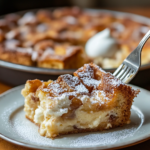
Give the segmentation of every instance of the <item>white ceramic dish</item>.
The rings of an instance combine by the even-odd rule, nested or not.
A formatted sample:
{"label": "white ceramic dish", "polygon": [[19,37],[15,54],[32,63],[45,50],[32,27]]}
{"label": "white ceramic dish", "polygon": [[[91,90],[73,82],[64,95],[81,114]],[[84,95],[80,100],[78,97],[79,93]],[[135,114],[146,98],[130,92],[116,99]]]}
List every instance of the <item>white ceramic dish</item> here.
{"label": "white ceramic dish", "polygon": [[80,134],[65,135],[53,140],[40,136],[38,132],[38,127],[25,118],[23,108],[24,100],[20,93],[24,85],[17,87],[6,92],[0,96],[0,137],[12,143],[27,147],[38,149],[47,149],[54,150],[63,149],[67,150],[80,149],[108,149],[128,146],[144,140],[150,138],[150,92],[138,87],[134,86],[132,87],[136,89],[139,88],[141,91],[137,98],[136,97],[132,107],[131,120],[130,124],[123,127],[118,128],[107,131],[99,132],[86,133]]}

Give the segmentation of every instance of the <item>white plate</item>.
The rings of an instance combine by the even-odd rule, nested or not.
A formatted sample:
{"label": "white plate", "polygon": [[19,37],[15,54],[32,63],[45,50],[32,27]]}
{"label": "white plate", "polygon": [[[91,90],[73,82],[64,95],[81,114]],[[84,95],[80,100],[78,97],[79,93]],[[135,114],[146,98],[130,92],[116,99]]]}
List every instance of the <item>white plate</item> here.
{"label": "white plate", "polygon": [[141,91],[137,98],[136,97],[132,107],[131,114],[131,123],[122,127],[106,131],[100,132],[96,132],[79,134],[65,135],[53,140],[40,136],[38,132],[38,127],[31,122],[25,118],[25,114],[23,110],[24,99],[21,95],[21,90],[24,86],[23,85],[12,89],[5,93],[0,96],[0,137],[10,142],[27,147],[39,149],[51,149],[49,150],[63,149],[67,150],[69,149],[73,150],[74,149],[106,149],[122,147],[128,146],[145,139],[150,138],[150,92],[145,90],[141,88],[133,86],[135,89],[139,88]]}

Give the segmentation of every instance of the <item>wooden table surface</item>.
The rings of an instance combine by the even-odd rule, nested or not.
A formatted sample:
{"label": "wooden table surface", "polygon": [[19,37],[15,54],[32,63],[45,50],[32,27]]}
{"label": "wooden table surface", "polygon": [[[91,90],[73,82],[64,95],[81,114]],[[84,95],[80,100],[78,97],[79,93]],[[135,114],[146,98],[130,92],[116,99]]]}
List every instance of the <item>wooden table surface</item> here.
{"label": "wooden table surface", "polygon": [[[148,8],[106,8],[108,9],[120,11],[124,12],[128,12],[137,14],[145,16],[150,18],[150,7],[146,7]],[[30,150],[32,149],[22,147],[20,146],[15,145],[4,140],[0,138],[0,150]],[[146,150],[150,150],[150,140],[148,140],[146,141],[141,143],[134,146],[133,146],[126,148],[122,148],[125,150],[134,150],[132,149],[139,150],[143,149]],[[0,81],[0,94],[12,88],[11,86],[5,84]],[[148,89],[150,89],[149,86]]]}

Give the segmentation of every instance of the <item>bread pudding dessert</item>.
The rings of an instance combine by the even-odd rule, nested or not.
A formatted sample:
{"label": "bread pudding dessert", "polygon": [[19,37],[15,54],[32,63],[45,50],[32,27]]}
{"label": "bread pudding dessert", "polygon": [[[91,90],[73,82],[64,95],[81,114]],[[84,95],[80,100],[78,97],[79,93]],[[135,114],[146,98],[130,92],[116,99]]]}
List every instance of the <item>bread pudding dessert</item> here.
{"label": "bread pudding dessert", "polygon": [[129,86],[123,83],[112,75],[111,73],[106,73],[100,68],[96,65],[92,63],[86,64],[75,72],[74,71],[74,76],[68,74],[59,76],[57,80],[54,81],[50,80],[46,82],[41,81],[37,79],[27,81],[25,87],[22,91],[22,95],[24,96],[25,100],[24,111],[27,118],[34,123],[39,126],[39,131],[40,135],[45,136],[52,139],[60,135],[64,134],[79,133],[93,131],[100,131],[122,126],[130,123],[130,111],[133,100],[139,92],[139,90],[134,90]]}
{"label": "bread pudding dessert", "polygon": [[[120,17],[109,13],[100,11],[96,12],[91,11],[83,10],[77,7],[69,8],[65,7],[52,10],[48,9],[42,10],[35,12],[28,12],[23,15],[11,14],[4,16],[4,18],[0,19],[0,59],[2,60],[24,65],[42,67],[60,69],[73,69],[83,66],[83,64],[88,63],[92,61],[103,68],[111,68],[118,67],[122,62],[129,54],[130,52],[134,50],[146,32],[150,29],[149,26],[143,23],[139,23],[125,16]],[[97,58],[92,58],[88,59],[84,51],[85,42],[86,43],[93,35],[107,28],[110,30],[112,37],[117,41],[118,49],[111,57],[104,57],[100,56]],[[150,62],[149,50],[150,48],[150,41],[148,41],[142,51],[142,65]]]}

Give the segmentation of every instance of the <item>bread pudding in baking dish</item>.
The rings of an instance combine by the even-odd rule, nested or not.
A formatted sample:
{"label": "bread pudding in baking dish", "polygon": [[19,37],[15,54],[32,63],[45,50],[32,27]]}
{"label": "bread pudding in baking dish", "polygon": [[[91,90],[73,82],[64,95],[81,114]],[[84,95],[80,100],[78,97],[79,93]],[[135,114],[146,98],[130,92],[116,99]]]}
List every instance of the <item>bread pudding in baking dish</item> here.
{"label": "bread pudding in baking dish", "polygon": [[59,76],[58,79],[54,81],[50,80],[46,82],[41,81],[37,79],[27,81],[25,87],[22,91],[22,95],[24,96],[25,100],[24,111],[27,118],[34,123],[39,126],[39,131],[40,135],[45,136],[52,139],[60,135],[64,134],[79,133],[93,131],[100,131],[109,129],[125,125],[130,123],[130,110],[134,97],[136,97],[140,90],[134,90],[129,86],[123,83],[119,80],[115,78],[112,74],[104,72],[103,70],[96,65],[92,63],[86,64],[75,72],[74,71],[74,76],[68,74]]}
{"label": "bread pudding in baking dish", "polygon": [[[92,61],[103,68],[111,68],[118,67],[122,62],[129,54],[136,47],[143,36],[149,29],[149,25],[144,24],[136,22],[125,16],[120,17],[106,12],[96,12],[83,10],[77,7],[70,8],[60,8],[53,10],[40,10],[34,13],[32,12],[28,12],[23,15],[13,14],[7,15],[2,19],[0,19],[0,59],[2,60],[24,65],[60,69],[73,69],[83,66],[83,64],[88,63]],[[86,42],[93,36],[97,33],[105,29],[105,27],[109,29],[112,37],[117,41],[118,49],[111,57],[102,57],[100,56],[97,58],[88,59],[84,51],[84,47]],[[150,41],[148,41],[145,46],[142,52],[142,64],[150,63]]]}

